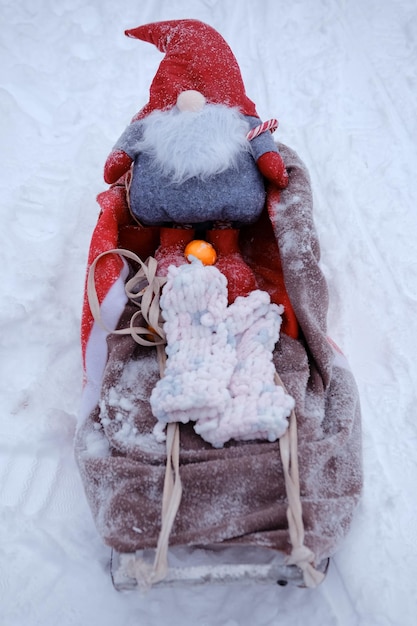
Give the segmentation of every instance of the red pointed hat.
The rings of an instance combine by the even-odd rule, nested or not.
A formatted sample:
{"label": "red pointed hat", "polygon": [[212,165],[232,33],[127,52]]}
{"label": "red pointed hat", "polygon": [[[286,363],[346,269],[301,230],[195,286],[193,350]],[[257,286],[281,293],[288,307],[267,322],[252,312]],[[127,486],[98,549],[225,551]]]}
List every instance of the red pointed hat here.
{"label": "red pointed hat", "polygon": [[258,117],[255,105],[246,95],[239,66],[229,46],[220,34],[211,27],[197,20],[186,19],[151,23],[124,32],[128,36],[154,44],[165,55],[151,84],[149,101],[135,118],[141,119],[154,110],[165,110],[175,105],[179,93],[188,90],[196,90],[201,92],[208,102],[239,108],[242,114]]}

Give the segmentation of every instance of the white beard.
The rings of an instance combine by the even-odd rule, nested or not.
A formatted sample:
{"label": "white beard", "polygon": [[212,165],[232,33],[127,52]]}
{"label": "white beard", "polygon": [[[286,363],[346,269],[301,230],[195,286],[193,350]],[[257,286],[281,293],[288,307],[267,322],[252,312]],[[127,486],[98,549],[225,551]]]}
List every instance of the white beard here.
{"label": "white beard", "polygon": [[143,120],[143,136],[135,148],[151,157],[153,164],[163,176],[170,178],[173,182],[179,184],[193,177],[204,179],[236,166],[237,157],[241,152],[251,150],[246,135],[251,127],[238,110],[217,104],[207,104],[198,112],[180,111],[175,107],[167,111],[154,111]]}

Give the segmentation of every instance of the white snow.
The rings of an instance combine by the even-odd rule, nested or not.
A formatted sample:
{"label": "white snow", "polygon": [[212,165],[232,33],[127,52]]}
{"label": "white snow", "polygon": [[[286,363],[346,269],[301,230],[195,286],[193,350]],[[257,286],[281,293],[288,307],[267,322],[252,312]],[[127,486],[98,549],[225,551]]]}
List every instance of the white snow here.
{"label": "white snow", "polygon": [[[417,8],[415,0],[314,0],[239,0],[120,0],[0,1],[0,42],[1,234],[0,329],[1,336],[0,505],[0,621],[3,626],[137,625],[266,626],[273,624],[321,626],[413,626],[417,611],[417,427],[416,423],[417,339],[417,116]],[[334,560],[325,583],[316,590],[252,586],[154,590],[147,596],[114,592],[108,571],[109,553],[94,528],[73,457],[72,445],[82,383],[79,338],[79,324],[88,244],[99,211],[94,196],[105,188],[101,172],[107,153],[130,119],[147,100],[149,86],[162,56],[153,46],[124,37],[123,30],[151,21],[183,17],[201,18],[219,30],[231,46],[239,62],[248,93],[262,118],[279,117],[278,138],[298,152],[311,173],[324,268],[330,289],[329,332],[346,353],[356,377],[362,398],[365,483],[363,498],[350,533]]]}

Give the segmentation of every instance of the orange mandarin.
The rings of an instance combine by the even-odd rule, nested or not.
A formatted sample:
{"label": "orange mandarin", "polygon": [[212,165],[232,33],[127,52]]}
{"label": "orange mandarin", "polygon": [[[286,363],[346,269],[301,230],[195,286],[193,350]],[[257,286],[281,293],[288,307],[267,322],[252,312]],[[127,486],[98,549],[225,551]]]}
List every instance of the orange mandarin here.
{"label": "orange mandarin", "polygon": [[217,255],[215,250],[211,244],[204,240],[194,240],[187,244],[185,249],[184,254],[188,261],[189,254],[193,256],[200,260],[204,265],[213,265],[216,261]]}

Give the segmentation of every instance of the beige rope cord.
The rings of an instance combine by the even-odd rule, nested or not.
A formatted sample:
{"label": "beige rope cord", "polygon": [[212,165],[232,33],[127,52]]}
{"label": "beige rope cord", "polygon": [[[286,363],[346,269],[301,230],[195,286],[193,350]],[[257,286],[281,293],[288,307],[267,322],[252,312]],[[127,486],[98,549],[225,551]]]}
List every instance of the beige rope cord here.
{"label": "beige rope cord", "polygon": [[[157,261],[150,256],[145,264],[135,253],[125,249],[112,249],[98,255],[89,268],[87,280],[87,296],[91,312],[95,321],[100,324],[105,331],[109,333],[123,335],[130,334],[137,343],[146,346],[165,345],[165,338],[160,319],[160,312],[159,299],[162,288],[167,279],[156,276]],[[98,262],[104,257],[111,254],[116,254],[136,262],[139,266],[139,270],[125,285],[126,295],[138,305],[139,309],[131,318],[129,328],[117,329],[107,328],[102,319],[99,301],[95,285],[95,272]],[[143,317],[148,326],[134,326],[139,316]],[[142,290],[134,288],[143,285]],[[141,299],[140,306],[136,300]]]}
{"label": "beige rope cord", "polygon": [[[302,515],[302,505],[300,495],[300,487],[298,461],[298,442],[297,423],[295,411],[292,410],[289,420],[289,425],[285,433],[279,440],[279,444],[288,502],[287,516],[290,539],[293,550],[287,560],[288,564],[298,566],[303,572],[304,582],[307,587],[312,588],[318,586],[324,579],[325,575],[313,567],[315,555],[304,543],[304,525]],[[286,391],[284,383],[276,371],[275,380],[276,384],[280,385]]]}
{"label": "beige rope cord", "polygon": [[[87,282],[87,295],[93,317],[107,332],[125,335],[129,333],[138,344],[146,346],[156,346],[161,378],[164,374],[166,357],[165,350],[165,337],[160,318],[160,293],[167,279],[156,276],[157,262],[152,256],[144,263],[136,254],[124,249],[113,249],[99,255],[90,267]],[[290,540],[292,547],[291,553],[287,560],[288,565],[297,565],[302,571],[306,587],[315,587],[321,583],[325,575],[313,567],[315,555],[304,543],[304,527],[302,515],[298,461],[298,442],[296,414],[293,409],[289,418],[289,426],[285,433],[279,440],[279,446],[282,463],[288,502],[287,516]],[[180,440],[178,423],[168,423],[166,434],[166,444],[167,458],[162,503],[161,526],[154,561],[152,566],[137,558],[131,561],[131,575],[135,577],[140,587],[147,587],[164,579],[168,570],[168,556],[169,538],[182,497],[182,487],[179,468]],[[106,327],[101,318],[99,302],[95,286],[95,271],[98,261],[107,254],[116,254],[134,261],[139,265],[139,270],[125,285],[126,295],[140,307],[132,317],[128,328],[114,330]],[[134,326],[138,316],[142,316],[148,326]],[[286,389],[280,377],[276,372],[275,383]]]}

